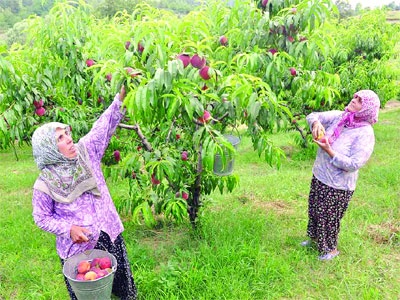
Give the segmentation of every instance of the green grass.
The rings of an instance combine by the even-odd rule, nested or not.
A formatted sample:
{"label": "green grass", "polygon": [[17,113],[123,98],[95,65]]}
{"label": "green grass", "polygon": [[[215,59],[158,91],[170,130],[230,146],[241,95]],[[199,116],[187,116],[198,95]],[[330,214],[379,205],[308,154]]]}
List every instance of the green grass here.
{"label": "green grass", "polygon": [[[301,248],[298,243],[304,239],[307,220],[307,199],[314,153],[303,155],[292,141],[295,133],[280,134],[273,137],[279,144],[285,147],[288,157],[279,171],[270,167],[254,154],[248,139],[242,139],[235,163],[235,173],[240,175],[241,184],[233,193],[221,195],[217,192],[207,199],[199,217],[200,225],[196,232],[187,224],[176,226],[170,224],[161,229],[151,230],[131,223],[128,216],[123,216],[127,246],[139,293],[139,299],[378,299],[400,299],[400,206],[399,202],[400,164],[399,108],[380,113],[380,122],[375,126],[376,142],[374,154],[366,166],[361,170],[357,188],[343,221],[339,241],[340,256],[332,262],[319,262],[315,251]],[[33,161],[30,147],[18,149],[20,161],[16,161],[11,150],[0,152],[0,208],[0,299],[69,299],[64,284],[59,260],[56,254],[54,236],[38,229],[33,222],[31,214],[31,188],[38,173]],[[125,196],[125,185],[110,183],[110,189],[116,202],[122,201]]]}

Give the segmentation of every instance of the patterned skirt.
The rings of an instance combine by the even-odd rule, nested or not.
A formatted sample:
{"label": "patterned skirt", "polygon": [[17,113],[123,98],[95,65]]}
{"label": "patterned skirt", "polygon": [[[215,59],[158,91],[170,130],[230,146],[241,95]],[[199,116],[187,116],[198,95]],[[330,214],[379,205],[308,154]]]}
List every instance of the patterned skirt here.
{"label": "patterned skirt", "polygon": [[308,219],[307,233],[310,238],[317,242],[319,253],[325,254],[334,250],[337,248],[337,242],[340,229],[340,222],[348,206],[354,191],[341,190],[330,187],[321,182],[313,176],[309,196]]}
{"label": "patterned skirt", "polygon": [[[133,300],[137,298],[137,290],[135,285],[128,258],[125,243],[122,236],[120,235],[117,237],[114,243],[111,240],[108,234],[102,231],[95,247],[97,249],[107,251],[115,256],[117,261],[117,269],[114,275],[114,279],[113,283],[112,292],[114,295],[119,297],[124,300]],[[71,286],[68,281],[64,275],[64,278],[71,300],[77,300],[77,298],[73,291]],[[64,264],[65,260],[61,259],[62,267]]]}

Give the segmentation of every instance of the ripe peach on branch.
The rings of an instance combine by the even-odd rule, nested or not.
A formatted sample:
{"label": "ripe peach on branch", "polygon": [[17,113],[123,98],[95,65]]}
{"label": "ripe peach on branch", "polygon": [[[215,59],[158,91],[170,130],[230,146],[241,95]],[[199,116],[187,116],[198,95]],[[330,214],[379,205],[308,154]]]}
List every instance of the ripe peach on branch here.
{"label": "ripe peach on branch", "polygon": [[226,36],[222,35],[219,39],[220,44],[223,46],[227,46],[228,42],[228,40]]}
{"label": "ripe peach on branch", "polygon": [[182,53],[177,56],[178,59],[181,60],[184,66],[185,69],[190,63],[191,59],[189,54]]}
{"label": "ripe peach on branch", "polygon": [[198,54],[196,54],[192,56],[191,61],[190,61],[193,67],[200,69],[204,67],[206,63],[206,62],[205,58],[201,58]]}

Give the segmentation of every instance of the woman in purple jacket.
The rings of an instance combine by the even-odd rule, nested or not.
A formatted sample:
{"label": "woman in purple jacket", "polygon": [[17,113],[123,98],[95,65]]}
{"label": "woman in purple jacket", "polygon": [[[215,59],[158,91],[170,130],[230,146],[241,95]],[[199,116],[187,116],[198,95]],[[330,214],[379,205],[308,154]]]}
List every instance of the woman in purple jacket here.
{"label": "woman in purple jacket", "polygon": [[[48,123],[36,129],[32,137],[33,156],[38,167],[41,171],[33,187],[33,214],[34,220],[38,227],[56,235],[56,249],[63,265],[66,259],[73,255],[92,248],[105,250],[112,254],[116,257],[118,266],[114,278],[112,293],[123,299],[136,299],[137,292],[127,255],[125,243],[121,234],[124,228],[110,195],[101,168],[101,160],[111,137],[124,114],[121,110],[121,105],[126,93],[123,86],[112,103],[94,124],[89,133],[74,144],[70,134],[70,126],[55,122]],[[71,299],[77,299],[66,278],[64,277]]]}
{"label": "woman in purple jacket", "polygon": [[319,147],[312,171],[313,175],[309,194],[308,221],[307,234],[310,239],[301,243],[302,246],[310,246],[316,244],[320,253],[319,260],[330,260],[338,255],[337,242],[340,227],[340,223],[355,189],[358,176],[358,171],[369,159],[374,149],[375,139],[372,125],[377,122],[380,105],[380,101],[377,95],[371,90],[362,90],[354,94],[353,98],[344,111],[329,111],[317,113],[312,113],[307,116],[307,121],[312,131],[313,140]]}

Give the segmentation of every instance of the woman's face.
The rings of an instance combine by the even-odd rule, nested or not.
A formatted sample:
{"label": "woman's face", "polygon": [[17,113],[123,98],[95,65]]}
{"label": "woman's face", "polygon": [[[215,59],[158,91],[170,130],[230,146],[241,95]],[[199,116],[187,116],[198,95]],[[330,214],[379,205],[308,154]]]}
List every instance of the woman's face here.
{"label": "woman's face", "polygon": [[68,158],[74,158],[77,156],[77,152],[74,144],[72,138],[68,129],[57,128],[56,131],[56,140],[59,152]]}
{"label": "woman's face", "polygon": [[357,112],[361,110],[362,106],[362,99],[358,95],[354,95],[352,100],[350,102],[347,107],[347,110],[350,112]]}

